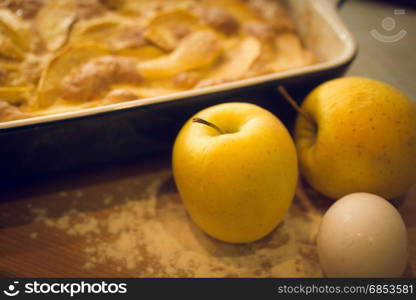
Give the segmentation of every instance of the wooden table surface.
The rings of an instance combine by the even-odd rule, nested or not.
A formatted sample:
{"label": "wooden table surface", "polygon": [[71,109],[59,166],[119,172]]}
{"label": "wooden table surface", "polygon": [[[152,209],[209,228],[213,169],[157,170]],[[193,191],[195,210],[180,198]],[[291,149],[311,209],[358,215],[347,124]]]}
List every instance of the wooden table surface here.
{"label": "wooden table surface", "polygon": [[[291,219],[285,222],[305,231],[300,233],[289,228],[280,226],[268,237],[250,245],[232,246],[215,241],[204,235],[185,214],[173,182],[169,154],[162,156],[152,157],[117,165],[74,172],[10,187],[3,187],[0,191],[0,277],[118,277],[141,276],[245,276],[321,276],[313,238],[316,233],[316,221],[331,203],[307,188],[300,188],[291,211]],[[414,82],[416,59],[414,52],[416,45],[416,13],[414,9],[378,1],[358,1],[349,0],[341,9],[341,14],[360,44],[360,53],[347,74],[372,77],[391,83],[414,99],[416,94]],[[149,222],[164,220],[147,229],[146,224],[139,225],[141,237],[133,240],[143,252],[130,257],[131,244],[129,239],[119,245],[109,242],[118,232],[116,226],[100,229],[116,215],[119,220],[129,221],[135,207],[128,204],[147,193],[149,199],[155,198],[156,208],[152,208],[155,213],[148,218]],[[404,276],[416,277],[416,187],[406,197],[395,202],[407,225],[409,236],[409,262]],[[402,40],[395,43],[385,43],[375,40],[369,33],[373,28],[387,34],[381,26],[382,19],[389,16],[395,18],[397,30],[404,29],[408,33]],[[201,256],[187,261],[188,265],[172,257],[180,254],[182,248],[190,257],[196,253]],[[160,232],[171,234],[165,244],[156,242]],[[136,220],[132,219],[132,224],[121,224],[126,231],[133,233]],[[166,262],[155,261],[154,251],[161,251]],[[160,247],[144,250],[146,241],[150,241]],[[406,8],[406,15],[394,15],[395,8]],[[191,265],[196,261],[201,264],[205,261],[213,266],[209,270],[200,265]],[[67,220],[84,221],[83,227],[76,227],[76,223],[69,224]],[[263,253],[278,253],[272,259],[264,258]],[[298,244],[290,244],[289,238],[299,238]],[[120,207],[124,207],[125,218],[119,213]],[[123,258],[117,257],[118,252],[128,255]],[[194,244],[190,248],[185,244],[189,241]],[[145,199],[150,208],[153,202]],[[273,263],[278,264],[280,268],[274,268]],[[177,251],[172,255],[169,249]],[[157,188],[149,188],[157,183]],[[144,220],[149,216],[141,216]],[[101,244],[108,248],[100,248]],[[121,247],[112,249],[114,245]],[[238,275],[239,270],[245,271]]]}

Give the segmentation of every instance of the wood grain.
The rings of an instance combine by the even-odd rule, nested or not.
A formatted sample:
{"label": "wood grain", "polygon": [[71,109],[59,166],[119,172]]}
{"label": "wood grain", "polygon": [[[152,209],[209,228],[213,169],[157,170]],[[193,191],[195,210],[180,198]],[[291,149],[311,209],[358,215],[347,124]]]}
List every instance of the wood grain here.
{"label": "wood grain", "polygon": [[[88,245],[85,235],[71,236],[65,231],[58,228],[45,226],[45,222],[37,222],[33,209],[40,208],[47,210],[48,218],[56,220],[74,209],[102,220],[115,211],[117,205],[123,204],[125,200],[141,193],[156,179],[164,182],[158,195],[159,201],[170,202],[180,201],[172,179],[169,156],[163,156],[104,169],[102,168],[59,176],[31,184],[26,184],[20,188],[11,188],[1,194],[0,213],[0,276],[5,277],[120,277],[153,276],[145,271],[147,267],[157,268],[159,263],[148,258],[134,269],[129,269],[112,260],[107,260],[89,269],[84,266],[89,259],[85,250]],[[415,276],[416,263],[416,188],[405,198],[396,200],[393,204],[397,206],[407,225],[409,236],[409,262],[404,276],[411,277]],[[332,202],[307,187],[299,190],[293,206],[298,206],[297,213],[306,217],[307,211],[316,210],[322,215]],[[251,245],[229,246],[204,236],[201,244],[208,243],[210,248],[217,248],[225,256],[245,256],[250,249],[258,247],[275,247],[280,245],[271,245],[272,240],[269,236]],[[316,249],[306,254],[301,258],[306,262],[317,264]],[[188,223],[182,225],[191,226],[196,235],[204,235],[189,218],[179,221]],[[106,194],[114,195],[110,204],[102,201]],[[105,240],[108,236],[103,232],[99,235],[99,240]],[[279,227],[270,235],[282,235]],[[222,276],[239,276],[225,272]],[[264,268],[271,268],[266,263]],[[283,239],[282,246],[287,242]]]}

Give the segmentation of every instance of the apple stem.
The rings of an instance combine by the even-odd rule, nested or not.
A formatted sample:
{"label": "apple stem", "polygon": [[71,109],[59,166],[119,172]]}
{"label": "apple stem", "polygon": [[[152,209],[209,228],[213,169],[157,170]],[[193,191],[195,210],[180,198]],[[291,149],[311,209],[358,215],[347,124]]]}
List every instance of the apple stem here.
{"label": "apple stem", "polygon": [[316,123],[312,116],[302,109],[289,93],[287,91],[284,86],[281,85],[277,88],[279,92],[290,105],[300,114],[304,117],[311,122],[315,124]]}
{"label": "apple stem", "polygon": [[203,119],[196,117],[192,119],[192,122],[203,124],[211,127],[218,131],[221,134],[225,134],[225,132],[220,128],[216,125]]}

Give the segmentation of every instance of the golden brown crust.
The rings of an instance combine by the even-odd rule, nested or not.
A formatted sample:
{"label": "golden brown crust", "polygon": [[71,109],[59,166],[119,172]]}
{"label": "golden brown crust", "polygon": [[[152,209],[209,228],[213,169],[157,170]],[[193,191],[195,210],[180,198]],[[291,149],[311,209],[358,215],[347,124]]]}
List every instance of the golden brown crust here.
{"label": "golden brown crust", "polygon": [[1,104],[0,122],[10,120],[138,99],[204,87],[307,65],[314,62],[313,55],[304,48],[286,9],[279,0],[182,0],[168,1],[164,0],[142,1],[107,0],[52,0],[0,0],[0,74],[0,97],[0,101],[19,91],[26,91],[19,95],[19,101]]}
{"label": "golden brown crust", "polygon": [[87,101],[99,98],[107,91],[109,90],[112,84],[123,83],[128,83],[137,84],[143,81],[143,77],[138,72],[133,60],[128,58],[112,56],[104,56],[93,60],[84,65],[82,68],[75,73],[67,75],[63,80],[60,89],[61,87],[62,98],[68,100],[83,101]]}

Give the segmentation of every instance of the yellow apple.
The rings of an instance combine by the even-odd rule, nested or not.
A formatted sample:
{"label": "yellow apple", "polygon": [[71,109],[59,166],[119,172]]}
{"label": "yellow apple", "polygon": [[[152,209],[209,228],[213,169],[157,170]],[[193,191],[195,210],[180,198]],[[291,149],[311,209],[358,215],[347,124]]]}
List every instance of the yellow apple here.
{"label": "yellow apple", "polygon": [[302,174],[313,188],[327,196],[335,199],[354,192],[364,192],[373,193],[389,199],[402,195],[416,182],[416,104],[396,89],[384,83],[371,79],[355,77],[347,77],[329,81],[319,86],[308,95],[301,107],[313,120],[299,114],[295,128],[295,139]]}
{"label": "yellow apple", "polygon": [[298,173],[296,149],[292,139],[283,124],[271,113],[253,104],[245,103],[227,103],[213,106],[199,112],[184,125],[176,139],[173,150],[173,175],[184,205],[194,221],[203,231],[220,240],[235,243],[251,242],[261,238],[273,230],[281,221],[288,209],[294,196]]}

